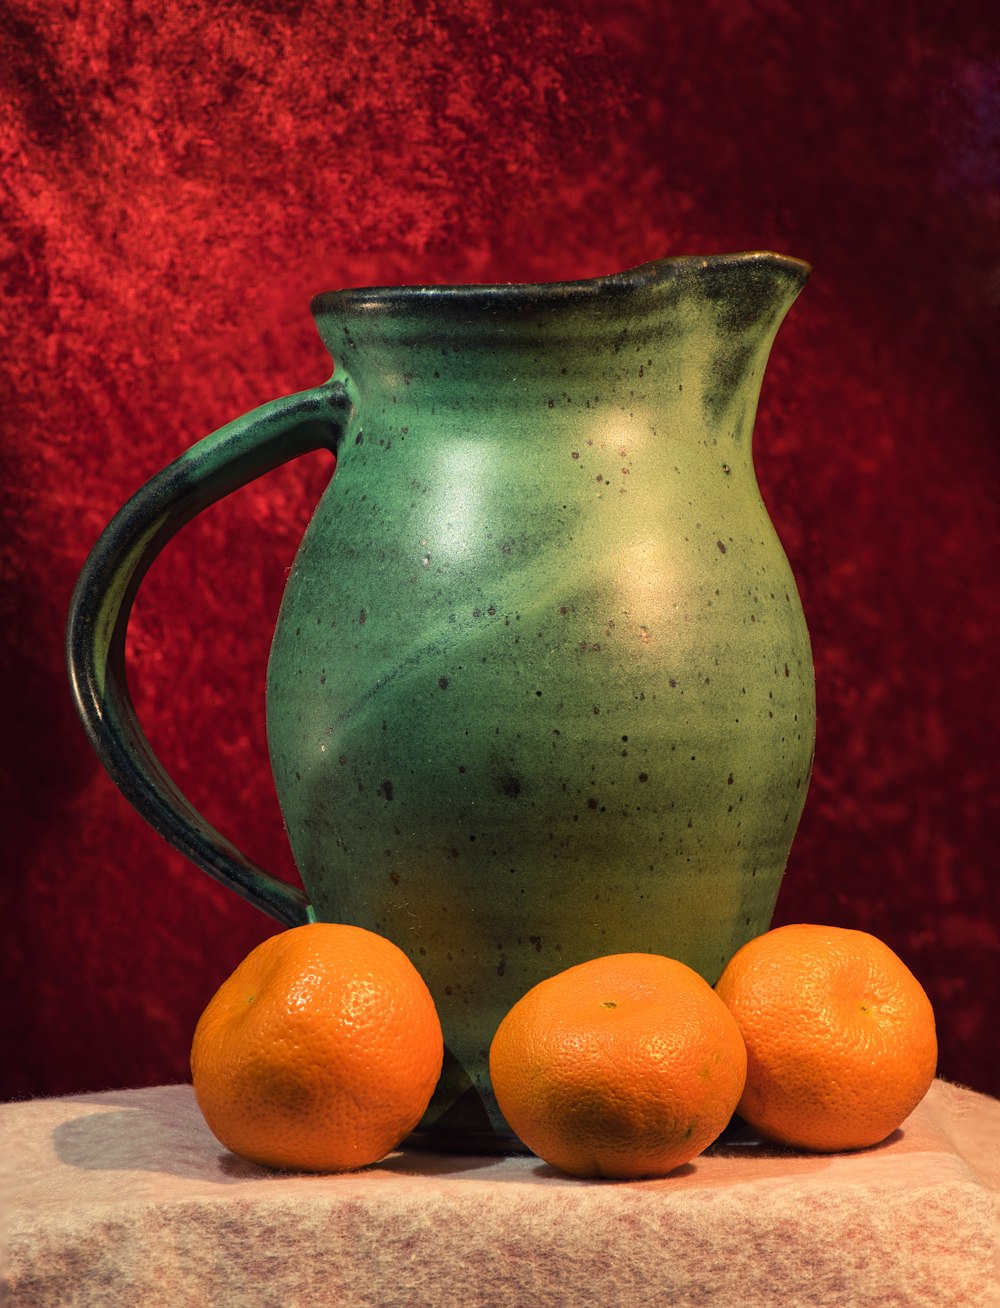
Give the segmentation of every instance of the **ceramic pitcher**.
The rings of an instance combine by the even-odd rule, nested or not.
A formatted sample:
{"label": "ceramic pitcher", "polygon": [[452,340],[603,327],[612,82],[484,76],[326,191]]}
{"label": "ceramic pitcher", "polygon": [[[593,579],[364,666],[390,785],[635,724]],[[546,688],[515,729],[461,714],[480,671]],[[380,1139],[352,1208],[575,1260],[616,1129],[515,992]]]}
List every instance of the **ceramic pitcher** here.
{"label": "ceramic pitcher", "polygon": [[[285,925],[316,919],[354,923],[388,936],[411,956],[436,998],[448,1048],[442,1081],[421,1128],[426,1141],[472,1150],[502,1148],[511,1138],[489,1088],[486,1051],[503,1013],[538,980],[598,954],[647,950],[683,959],[712,982],[738,946],[768,928],[809,779],[814,737],[814,685],[809,640],[793,577],[757,489],[750,442],[762,374],[776,329],[807,278],[808,265],[773,253],[664,259],[616,276],[562,284],[345,290],[318,296],[311,309],[336,366],[330,382],[264,405],[196,444],[137,493],[108,526],[89,557],[73,599],[68,638],[71,679],[82,716],[104,765],[135,807],[189,858]],[[285,591],[268,667],[267,730],[276,788],[306,895],[256,868],[185,801],[150,750],[129,702],[123,668],[126,621],[140,579],[166,540],[204,506],[286,460],[320,446],[336,453],[336,470],[304,536]]]}

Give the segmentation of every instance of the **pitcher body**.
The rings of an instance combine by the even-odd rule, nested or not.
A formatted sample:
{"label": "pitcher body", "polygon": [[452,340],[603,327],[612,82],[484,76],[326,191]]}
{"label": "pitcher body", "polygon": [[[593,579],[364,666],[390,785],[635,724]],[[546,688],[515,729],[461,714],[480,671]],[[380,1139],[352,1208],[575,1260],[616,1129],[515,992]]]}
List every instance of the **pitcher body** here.
{"label": "pitcher body", "polygon": [[808,784],[814,737],[814,689],[808,634],[792,576],[757,489],[750,442],[760,382],[773,335],[803,280],[802,266],[770,255],[729,260],[678,260],[602,281],[547,288],[350,293],[321,297],[314,312],[353,405],[334,475],[308,529],[287,584],[268,671],[268,735],[276,784],[292,848],[316,918],[354,923],[386,935],[410,954],[438,1002],[448,1052],[441,1084],[423,1125],[429,1141],[471,1149],[501,1148],[510,1138],[488,1085],[487,1047],[504,1013],[532,984],[566,967],[606,953],[645,951],[681,958],[713,982],[735,949],[768,927]]}

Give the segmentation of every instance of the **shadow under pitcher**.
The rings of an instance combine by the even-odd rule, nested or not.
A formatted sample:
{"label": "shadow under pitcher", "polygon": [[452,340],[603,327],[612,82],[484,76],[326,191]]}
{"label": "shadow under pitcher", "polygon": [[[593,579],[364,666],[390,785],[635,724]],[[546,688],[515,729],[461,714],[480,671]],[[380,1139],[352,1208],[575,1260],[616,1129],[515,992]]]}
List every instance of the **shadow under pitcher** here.
{"label": "shadow under pitcher", "polygon": [[[67,642],[71,681],[81,715],[104,766],[140,814],[195,863],[286,926],[316,919],[352,923],[383,934],[408,952],[439,1006],[447,1050],[441,1082],[416,1138],[440,1148],[487,1152],[517,1147],[489,1089],[487,1049],[503,1014],[538,980],[594,956],[640,950],[682,959],[713,983],[735,949],[768,928],[810,777],[816,723],[810,642],[792,574],[758,491],[750,446],[760,384],[775,331],[810,273],[806,263],[768,252],[662,259],[616,276],[559,284],[354,289],[317,296],[311,310],[337,367],[327,384],[264,405],[200,441],[141,489],[107,526],[85,565],[72,602]],[[336,470],[316,509],[289,575],[268,665],[267,730],[276,788],[306,895],[254,866],[186,802],[151,751],[129,700],[124,667],[125,629],[138,584],[164,543],[202,508],[286,460],[319,447],[336,453]]]}

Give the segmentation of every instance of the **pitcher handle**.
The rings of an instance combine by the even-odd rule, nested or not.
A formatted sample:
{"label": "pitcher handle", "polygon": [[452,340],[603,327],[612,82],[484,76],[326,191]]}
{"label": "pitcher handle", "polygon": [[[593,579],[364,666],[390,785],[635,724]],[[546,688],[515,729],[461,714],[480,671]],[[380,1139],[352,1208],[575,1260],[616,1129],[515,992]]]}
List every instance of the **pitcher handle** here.
{"label": "pitcher handle", "polygon": [[125,667],[125,642],[130,611],[143,577],[166,542],[205,507],[292,458],[323,447],[335,454],[354,410],[343,383],[331,382],[265,404],[202,439],[159,473],[130,499],[102,533],[85,563],[71,601],[67,631],[67,659],[72,691],[81,717],[97,756],[124,795],[155,829],[198,866],[280,922],[291,927],[314,919],[313,909],[302,891],[268,874],[249,860],[203,818],[173,783],[143,733],[129,695]]}

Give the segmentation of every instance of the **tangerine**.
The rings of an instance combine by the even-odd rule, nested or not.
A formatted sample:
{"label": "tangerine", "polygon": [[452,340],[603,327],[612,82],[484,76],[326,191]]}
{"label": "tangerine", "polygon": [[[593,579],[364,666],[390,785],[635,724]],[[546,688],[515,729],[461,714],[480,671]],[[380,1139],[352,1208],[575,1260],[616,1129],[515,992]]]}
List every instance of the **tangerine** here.
{"label": "tangerine", "polygon": [[682,962],[658,955],[635,953],[605,956],[572,967],[537,984],[518,1001],[499,1024],[489,1052],[490,1077],[500,1109],[514,1133],[548,1164],[575,1176],[626,1179],[665,1175],[703,1151],[725,1128],[743,1091],[747,1055],[736,1022],[705,980]]}
{"label": "tangerine", "polygon": [[761,1135],[789,1146],[824,1152],[858,1149],[879,1143],[896,1129],[922,1099],[936,1075],[937,1047],[933,1009],[925,991],[903,961],[881,939],[860,930],[805,924],[778,927],[748,942],[731,958],[715,988],[736,1019],[746,1044],[749,1059],[746,1083],[737,1111]]}
{"label": "tangerine", "polygon": [[246,1159],[272,1167],[312,1171],[343,1171],[374,1163],[398,1146],[424,1114],[440,1074],[443,1054],[442,1031],[433,999],[415,966],[396,945],[375,933],[349,925],[311,923],[271,936],[254,949],[219,988],[196,1025],[190,1064],[197,1102],[211,1131],[228,1149]]}

